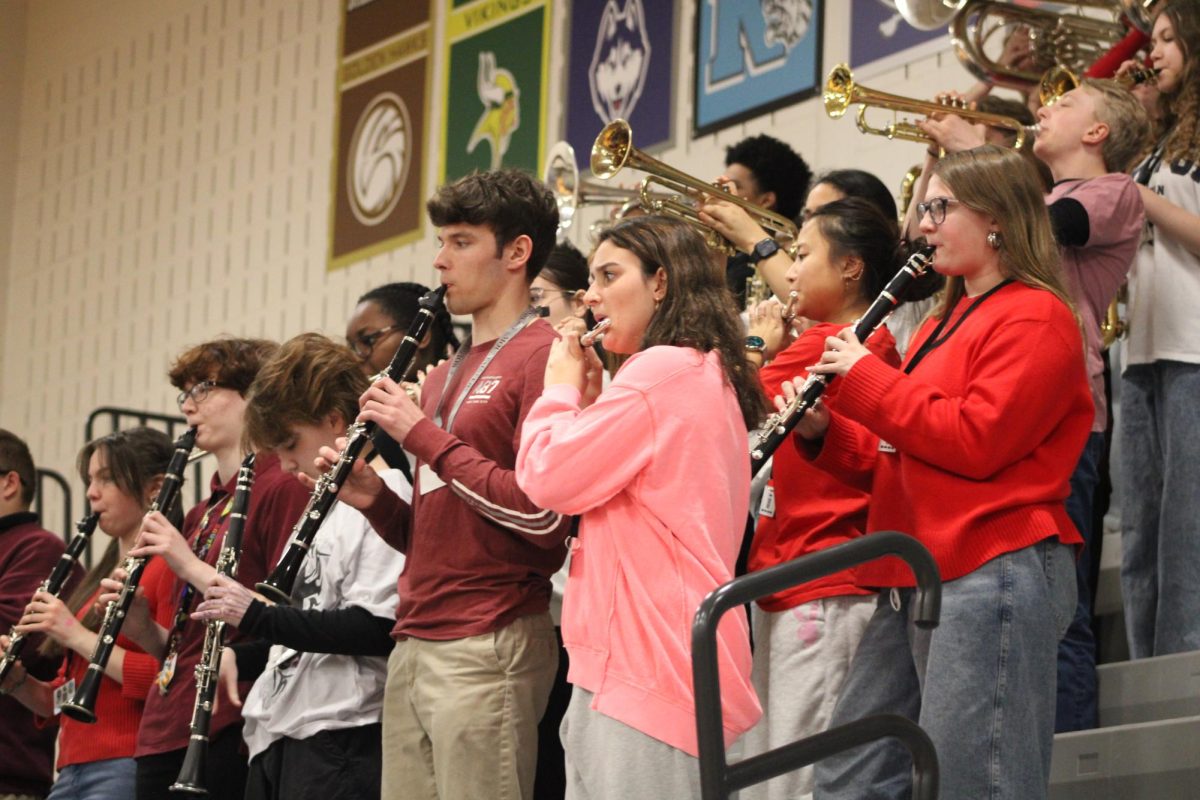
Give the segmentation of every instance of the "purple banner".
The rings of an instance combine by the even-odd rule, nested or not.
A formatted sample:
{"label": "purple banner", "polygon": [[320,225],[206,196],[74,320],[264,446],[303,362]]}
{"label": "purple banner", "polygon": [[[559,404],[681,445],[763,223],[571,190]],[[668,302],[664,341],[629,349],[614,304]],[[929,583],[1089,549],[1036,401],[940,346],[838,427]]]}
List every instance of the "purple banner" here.
{"label": "purple banner", "polygon": [[674,0],[573,0],[567,90],[566,139],[575,149],[582,171],[586,172],[588,159],[594,140],[604,125],[616,118],[625,118],[633,129],[635,146],[644,150],[667,142],[671,139],[674,32]]}
{"label": "purple banner", "polygon": [[945,40],[948,47],[947,30],[948,22],[952,12],[946,11],[946,24],[940,24],[932,30],[920,30],[909,25],[896,10],[893,0],[852,0],[851,15],[852,22],[851,41],[851,66],[856,68],[893,55],[914,46],[939,38]]}

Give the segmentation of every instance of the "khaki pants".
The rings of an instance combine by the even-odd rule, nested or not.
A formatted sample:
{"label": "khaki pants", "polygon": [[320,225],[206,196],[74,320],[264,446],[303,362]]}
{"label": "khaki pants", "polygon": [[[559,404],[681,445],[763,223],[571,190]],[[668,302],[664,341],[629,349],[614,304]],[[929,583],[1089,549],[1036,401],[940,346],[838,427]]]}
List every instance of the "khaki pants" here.
{"label": "khaki pants", "polygon": [[532,800],[537,752],[537,725],[544,711],[557,666],[557,646],[552,622],[548,614],[526,616],[493,633],[449,641],[409,639],[398,642],[389,659],[383,714],[383,754],[382,797],[386,800]]}

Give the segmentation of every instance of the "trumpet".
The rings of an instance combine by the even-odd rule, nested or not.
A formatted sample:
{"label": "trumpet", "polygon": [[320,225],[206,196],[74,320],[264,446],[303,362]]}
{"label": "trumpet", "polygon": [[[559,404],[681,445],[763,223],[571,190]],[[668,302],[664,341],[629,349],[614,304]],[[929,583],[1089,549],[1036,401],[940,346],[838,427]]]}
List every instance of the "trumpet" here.
{"label": "trumpet", "polygon": [[[633,146],[631,126],[624,119],[617,119],[605,126],[595,140],[590,157],[591,170],[596,177],[605,181],[627,167],[650,173],[640,184],[639,195],[642,207],[649,213],[673,216],[693,226],[703,235],[709,247],[730,257],[739,252],[733,244],[699,219],[696,199],[705,195],[719,197],[738,206],[749,213],[752,219],[787,250],[798,234],[798,228],[790,219],[736,196],[720,186],[705,182],[647,155]],[[655,184],[665,189],[667,195],[650,190]]]}
{"label": "trumpet", "polygon": [[[581,181],[573,147],[567,141],[560,141],[551,147],[542,175],[543,181],[553,193],[559,213],[558,238],[560,243],[573,223],[575,215],[580,207],[590,205],[618,206],[617,218],[621,218],[633,208],[641,204],[641,192],[637,189],[615,187],[589,181]],[[666,199],[665,194],[658,199]]]}
{"label": "trumpet", "polygon": [[859,104],[857,127],[864,133],[884,136],[889,139],[898,139],[929,144],[934,141],[912,122],[895,118],[882,127],[873,127],[865,121],[868,107],[878,107],[892,110],[894,115],[901,113],[922,114],[926,116],[938,113],[953,113],[971,122],[1014,132],[1016,137],[1013,147],[1020,150],[1034,131],[1036,126],[1027,126],[1012,117],[973,110],[930,101],[923,101],[878,91],[864,87],[854,81],[853,74],[846,64],[839,64],[832,69],[827,78],[823,96],[825,108],[829,117],[836,119],[842,117],[851,104]]}

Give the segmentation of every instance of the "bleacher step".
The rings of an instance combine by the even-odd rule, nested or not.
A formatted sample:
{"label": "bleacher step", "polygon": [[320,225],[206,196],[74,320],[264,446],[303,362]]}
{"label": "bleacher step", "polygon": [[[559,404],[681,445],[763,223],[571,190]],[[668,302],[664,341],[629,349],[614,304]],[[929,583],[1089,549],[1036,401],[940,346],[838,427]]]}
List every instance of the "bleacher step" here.
{"label": "bleacher step", "polygon": [[1055,736],[1049,800],[1196,800],[1200,795],[1200,715],[1185,718],[1117,726]]}
{"label": "bleacher step", "polygon": [[1200,652],[1190,652],[1133,661],[1127,661],[1103,665],[1098,668],[1100,725],[1106,727],[1196,716],[1200,716]]}

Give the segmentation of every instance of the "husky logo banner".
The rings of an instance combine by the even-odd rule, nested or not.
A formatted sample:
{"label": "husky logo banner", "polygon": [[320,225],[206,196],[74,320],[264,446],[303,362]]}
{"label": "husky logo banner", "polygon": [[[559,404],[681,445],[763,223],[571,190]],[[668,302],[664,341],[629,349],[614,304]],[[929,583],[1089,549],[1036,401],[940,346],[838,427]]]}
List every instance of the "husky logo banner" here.
{"label": "husky logo banner", "polygon": [[701,0],[697,17],[695,79],[696,94],[695,111],[695,134],[701,135],[800,100],[819,88],[823,0]]}
{"label": "husky logo banner", "polygon": [[342,10],[335,147],[332,187],[329,269],[337,269],[421,237],[423,227],[425,123],[430,92],[431,4],[409,0],[347,0]]}
{"label": "husky logo banner", "polygon": [[668,142],[671,136],[672,87],[674,39],[674,0],[575,0],[572,9],[568,72],[566,138],[578,153],[589,153],[595,137],[604,125],[616,118],[625,118],[634,129],[636,146],[643,149]]}
{"label": "husky logo banner", "polygon": [[540,171],[544,148],[549,59],[550,0],[444,0],[446,7],[445,75],[443,85],[444,118],[441,175],[442,182],[454,180],[475,170],[485,171],[502,167],[520,167],[536,174]]}

